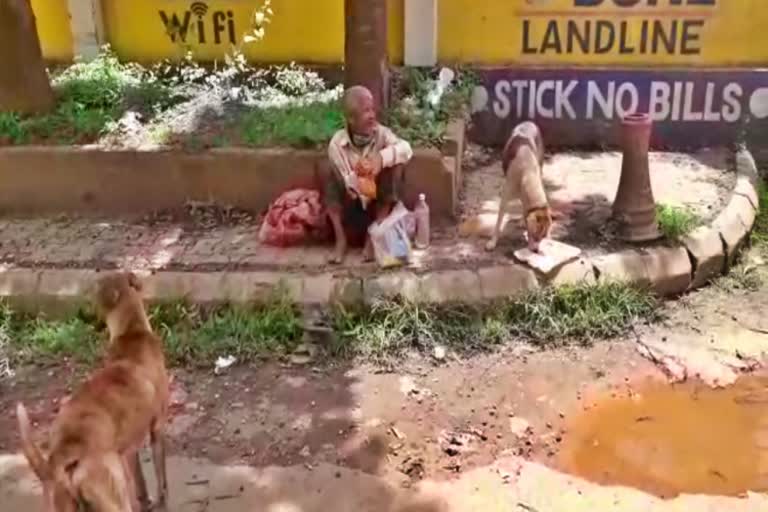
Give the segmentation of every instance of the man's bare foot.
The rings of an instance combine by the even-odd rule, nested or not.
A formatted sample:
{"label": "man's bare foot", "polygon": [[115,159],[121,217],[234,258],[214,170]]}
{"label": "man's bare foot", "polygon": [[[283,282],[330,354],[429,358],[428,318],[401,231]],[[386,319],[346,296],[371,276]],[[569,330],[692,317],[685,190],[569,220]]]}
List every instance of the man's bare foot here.
{"label": "man's bare foot", "polygon": [[346,253],[347,248],[345,243],[337,243],[334,253],[328,260],[328,264],[340,264],[344,261]]}
{"label": "man's bare foot", "polygon": [[372,244],[370,240],[371,239],[367,239],[362,254],[363,258],[363,262],[367,262],[366,263],[374,261],[375,258]]}

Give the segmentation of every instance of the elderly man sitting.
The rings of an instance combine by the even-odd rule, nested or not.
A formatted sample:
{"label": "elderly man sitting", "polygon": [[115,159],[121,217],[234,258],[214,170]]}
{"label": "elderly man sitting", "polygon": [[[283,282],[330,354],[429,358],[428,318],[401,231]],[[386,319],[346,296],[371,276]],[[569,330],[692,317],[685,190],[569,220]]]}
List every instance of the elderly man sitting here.
{"label": "elderly man sitting", "polygon": [[[333,228],[336,241],[335,253],[330,260],[331,263],[342,263],[347,249],[347,238],[342,221],[345,203],[349,201],[359,201],[363,209],[368,210],[373,207],[376,220],[381,220],[387,217],[398,200],[398,193],[404,176],[403,167],[413,157],[410,143],[399,138],[388,128],[378,123],[372,94],[366,87],[354,86],[345,91],[342,101],[346,127],[336,133],[329,144],[328,153],[331,165],[324,179],[324,201]],[[366,236],[364,254],[367,261],[373,257],[370,239]]]}

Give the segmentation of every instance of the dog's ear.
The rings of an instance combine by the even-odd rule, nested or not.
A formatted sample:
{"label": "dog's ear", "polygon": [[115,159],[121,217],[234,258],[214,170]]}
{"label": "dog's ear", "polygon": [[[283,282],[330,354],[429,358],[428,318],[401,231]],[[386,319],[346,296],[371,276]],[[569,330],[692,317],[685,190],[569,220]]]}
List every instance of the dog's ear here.
{"label": "dog's ear", "polygon": [[132,272],[128,272],[127,277],[128,275],[128,282],[131,287],[135,290],[139,292],[143,291],[142,290],[142,284],[139,278]]}

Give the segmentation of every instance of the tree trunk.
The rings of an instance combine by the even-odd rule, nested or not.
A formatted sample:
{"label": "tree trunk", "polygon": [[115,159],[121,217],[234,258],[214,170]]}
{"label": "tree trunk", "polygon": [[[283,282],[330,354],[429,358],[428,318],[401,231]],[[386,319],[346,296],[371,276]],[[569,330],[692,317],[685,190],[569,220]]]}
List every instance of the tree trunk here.
{"label": "tree trunk", "polygon": [[345,0],[345,87],[356,85],[366,86],[372,92],[379,114],[388,107],[389,99],[389,73],[387,49],[387,0]]}
{"label": "tree trunk", "polygon": [[34,16],[29,0],[0,0],[0,64],[3,68],[0,74],[0,111],[9,111],[23,113],[35,113],[50,110],[54,104],[54,95],[49,82],[43,59]]}

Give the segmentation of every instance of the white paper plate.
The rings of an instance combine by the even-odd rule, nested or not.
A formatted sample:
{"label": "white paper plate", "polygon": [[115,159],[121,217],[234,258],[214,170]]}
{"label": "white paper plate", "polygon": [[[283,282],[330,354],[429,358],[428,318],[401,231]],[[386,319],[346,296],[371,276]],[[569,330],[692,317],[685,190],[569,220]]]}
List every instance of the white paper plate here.
{"label": "white paper plate", "polygon": [[580,248],[563,243],[555,240],[546,239],[541,242],[539,249],[540,253],[535,253],[526,248],[515,251],[514,255],[516,259],[546,274],[550,273],[554,269],[579,257],[582,252]]}

